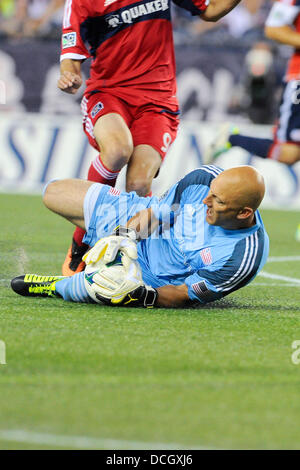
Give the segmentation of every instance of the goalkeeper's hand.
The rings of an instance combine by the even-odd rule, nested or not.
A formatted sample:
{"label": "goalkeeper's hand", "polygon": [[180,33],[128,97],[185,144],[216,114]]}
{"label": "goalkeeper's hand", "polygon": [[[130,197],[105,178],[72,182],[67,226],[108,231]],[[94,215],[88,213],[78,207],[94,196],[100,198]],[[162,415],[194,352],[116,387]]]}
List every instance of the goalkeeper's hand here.
{"label": "goalkeeper's hand", "polygon": [[103,238],[98,241],[82,258],[86,265],[88,265],[92,263],[96,263],[102,259],[105,264],[111,262],[115,259],[117,254],[119,250],[126,254],[129,258],[134,259],[138,259],[137,249],[137,245],[136,234],[135,230],[126,228],[127,227],[118,226],[114,233],[114,234]]}
{"label": "goalkeeper's hand", "polygon": [[143,285],[138,287],[132,291],[128,293],[121,299],[116,297],[106,298],[102,296],[97,292],[95,294],[98,300],[107,305],[112,306],[122,306],[139,307],[152,308],[156,305],[158,294],[157,290],[150,286]]}

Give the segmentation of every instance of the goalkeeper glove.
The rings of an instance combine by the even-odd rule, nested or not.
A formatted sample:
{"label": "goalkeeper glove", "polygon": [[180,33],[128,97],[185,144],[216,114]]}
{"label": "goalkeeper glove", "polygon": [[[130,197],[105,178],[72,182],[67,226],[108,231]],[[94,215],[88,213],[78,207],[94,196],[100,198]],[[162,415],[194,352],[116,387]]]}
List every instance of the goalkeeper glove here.
{"label": "goalkeeper glove", "polygon": [[158,293],[156,289],[150,286],[143,285],[138,287],[129,293],[125,295],[122,299],[116,298],[113,297],[109,299],[102,296],[96,292],[95,294],[98,300],[99,300],[105,304],[111,306],[128,306],[126,305],[137,307],[153,308],[156,304],[158,295]]}
{"label": "goalkeeper glove", "polygon": [[97,263],[101,258],[105,264],[112,262],[115,259],[118,252],[120,250],[126,254],[129,258],[134,259],[138,259],[137,250],[137,238],[135,230],[122,226],[118,226],[112,235],[102,238],[84,255],[82,259],[88,265],[92,263]]}

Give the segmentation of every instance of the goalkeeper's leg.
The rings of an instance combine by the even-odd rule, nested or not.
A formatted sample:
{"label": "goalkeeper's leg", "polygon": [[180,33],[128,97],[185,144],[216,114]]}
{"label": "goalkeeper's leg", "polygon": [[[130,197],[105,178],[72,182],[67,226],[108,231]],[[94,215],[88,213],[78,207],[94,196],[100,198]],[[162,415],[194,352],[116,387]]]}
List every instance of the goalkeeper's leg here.
{"label": "goalkeeper's leg", "polygon": [[90,303],[94,301],[89,297],[84,284],[84,273],[81,272],[70,277],[56,276],[47,276],[32,274],[28,274],[14,278],[11,282],[11,286],[14,291],[15,292],[20,295],[30,297],[59,297],[69,301]]}
{"label": "goalkeeper's leg", "polygon": [[84,284],[84,272],[80,272],[70,277],[66,277],[66,278],[59,281],[55,284],[56,291],[64,300],[69,301],[90,303],[94,301],[89,297]]}
{"label": "goalkeeper's leg", "polygon": [[[58,297],[68,301],[87,303],[94,303],[94,300],[90,298],[86,289],[84,281],[84,271],[69,277],[57,276],[48,276],[32,274],[27,274],[14,278],[11,282],[12,289],[19,295],[30,297]],[[128,306],[126,305],[141,307],[152,308],[156,304],[158,292],[150,286],[140,285],[120,299],[103,297],[103,296],[96,294],[96,297],[106,305],[115,306]]]}
{"label": "goalkeeper's leg", "polygon": [[65,218],[75,225],[85,229],[84,214],[84,200],[89,187],[96,183],[77,179],[66,179],[50,182],[45,188],[43,197],[43,201],[47,208]]}

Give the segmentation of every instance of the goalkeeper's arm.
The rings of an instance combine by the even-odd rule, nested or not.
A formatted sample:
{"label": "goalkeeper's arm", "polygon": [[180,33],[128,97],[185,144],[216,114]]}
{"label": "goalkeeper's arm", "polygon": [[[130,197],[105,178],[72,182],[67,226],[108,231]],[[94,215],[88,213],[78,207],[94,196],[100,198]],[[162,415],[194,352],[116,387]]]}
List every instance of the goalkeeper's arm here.
{"label": "goalkeeper's arm", "polygon": [[[178,286],[168,285],[160,287],[156,289],[150,288],[155,290],[156,294],[153,306],[164,307],[183,307],[191,302],[188,295],[188,288],[186,284],[183,284]],[[147,237],[156,229],[160,222],[156,218],[151,208],[140,211],[127,222],[127,227],[134,229],[138,236],[139,240]],[[147,297],[147,292],[143,291],[141,296]]]}
{"label": "goalkeeper's arm", "polygon": [[174,307],[172,308],[180,307],[184,307],[191,303],[188,294],[188,286],[185,284],[176,286],[170,285],[163,286],[156,289],[158,294],[157,299],[157,306],[162,307]]}
{"label": "goalkeeper's arm", "polygon": [[105,263],[112,262],[116,257],[118,250],[122,250],[128,256],[132,259],[137,259],[137,242],[149,236],[156,228],[159,224],[151,208],[148,208],[140,211],[129,220],[125,226],[118,226],[112,235],[102,238],[83,256],[83,260],[87,265],[89,264],[98,262],[102,257]]}
{"label": "goalkeeper's arm", "polygon": [[[192,303],[188,295],[188,288],[186,284],[176,286],[172,285],[166,285],[155,289],[151,287],[147,286],[143,286],[137,289],[142,289],[140,290],[142,302],[139,304],[145,307],[162,307],[171,308],[184,307]],[[153,305],[146,305],[144,299],[153,301]]]}
{"label": "goalkeeper's arm", "polygon": [[144,239],[151,235],[152,232],[156,229],[159,224],[159,222],[154,215],[153,210],[150,208],[147,209],[144,209],[140,211],[135,215],[127,222],[126,227],[134,230],[136,234],[136,238],[139,242],[139,240]]}

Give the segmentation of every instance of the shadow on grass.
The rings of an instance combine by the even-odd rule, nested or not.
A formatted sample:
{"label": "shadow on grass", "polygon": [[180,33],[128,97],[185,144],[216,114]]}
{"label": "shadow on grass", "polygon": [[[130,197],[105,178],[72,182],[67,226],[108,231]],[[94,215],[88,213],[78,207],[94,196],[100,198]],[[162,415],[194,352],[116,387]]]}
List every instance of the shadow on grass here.
{"label": "shadow on grass", "polygon": [[231,311],[235,310],[240,313],[249,311],[280,312],[291,312],[300,311],[300,307],[294,305],[290,305],[266,302],[265,299],[243,298],[245,299],[229,298],[223,299],[204,305],[192,306],[184,308],[163,308],[145,309],[141,307],[111,307],[100,304],[86,304],[74,302],[67,302],[60,298],[29,298],[17,296],[11,289],[9,280],[5,280],[5,284],[1,286],[2,293],[1,297],[10,303],[15,299],[27,303],[32,303],[41,304],[48,309],[52,305],[58,307],[62,310],[68,309],[77,310],[83,308],[87,310],[98,308],[105,309],[108,313],[111,309],[112,312],[143,312],[147,313],[178,312],[182,313],[182,311],[189,312],[204,312],[221,311],[224,313],[234,313]]}
{"label": "shadow on grass", "polygon": [[256,299],[243,300],[233,299],[223,299],[218,301],[207,304],[203,306],[198,306],[193,308],[193,310],[203,311],[208,310],[233,310],[231,309],[240,310],[262,310],[271,312],[278,311],[294,311],[298,309],[300,313],[300,307],[284,305],[280,305],[279,303],[271,304],[270,302],[266,303],[263,299],[261,301]]}

